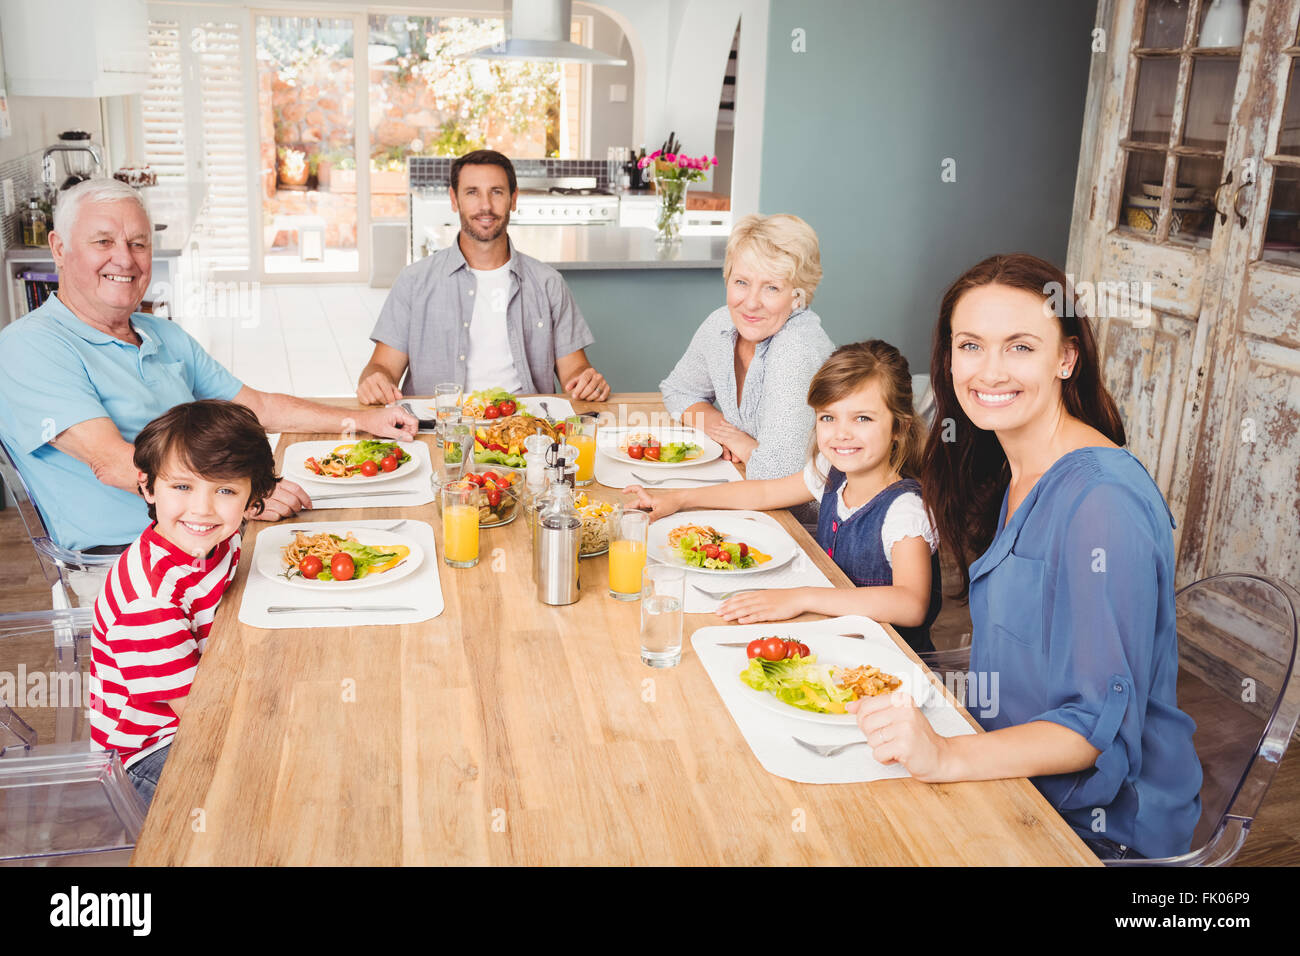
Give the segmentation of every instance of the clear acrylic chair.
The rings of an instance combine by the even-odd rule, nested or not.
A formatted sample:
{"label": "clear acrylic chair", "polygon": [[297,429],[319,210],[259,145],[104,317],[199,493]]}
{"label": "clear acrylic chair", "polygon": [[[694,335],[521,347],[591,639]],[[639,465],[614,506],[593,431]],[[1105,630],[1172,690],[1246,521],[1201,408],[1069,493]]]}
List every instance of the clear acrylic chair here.
{"label": "clear acrylic chair", "polygon": [[[89,641],[93,613],[87,608],[0,615],[0,658],[6,670],[17,671],[17,662],[28,666],[27,680],[16,684],[25,699],[0,704],[0,866],[81,866],[126,865],[144,821],[146,807],[126,775],[115,752],[92,749],[86,711],[89,654],[76,655],[80,663],[72,671],[50,670],[39,698],[31,691],[31,676],[49,661],[51,632],[62,628],[73,640]],[[65,740],[59,728],[74,727],[73,739]]]}
{"label": "clear acrylic chair", "polygon": [[51,589],[53,609],[92,605],[106,575],[117,559],[117,554],[94,554],[66,549],[58,545],[51,536],[29,489],[7,447],[0,441],[0,479],[13,495],[20,518],[31,541],[46,580]]}
{"label": "clear acrylic chair", "polygon": [[[1228,864],[1239,852],[1300,718],[1300,683],[1295,674],[1300,608],[1300,593],[1284,582],[1254,574],[1230,573],[1202,579],[1176,593],[1176,623],[1179,639],[1178,706],[1197,723],[1194,742],[1203,770],[1202,812],[1188,853],[1169,858],[1104,861],[1111,866],[1215,866]],[[969,670],[969,647],[918,655],[947,685]]]}

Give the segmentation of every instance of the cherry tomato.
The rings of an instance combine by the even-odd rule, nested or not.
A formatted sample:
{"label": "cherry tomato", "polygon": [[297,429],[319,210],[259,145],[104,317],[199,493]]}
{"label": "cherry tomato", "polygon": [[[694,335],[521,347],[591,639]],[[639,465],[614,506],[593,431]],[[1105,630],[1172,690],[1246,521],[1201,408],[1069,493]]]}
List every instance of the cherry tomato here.
{"label": "cherry tomato", "polygon": [[515,402],[508,400],[503,400],[498,406],[501,417],[508,417],[515,414],[516,408],[517,407]]}
{"label": "cherry tomato", "polygon": [[628,456],[633,459],[639,460],[643,458],[645,451],[644,447],[640,445],[629,445],[627,451]]}
{"label": "cherry tomato", "polygon": [[566,423],[560,422],[555,425],[555,429],[557,433],[562,435],[566,433]]}
{"label": "cherry tomato", "polygon": [[495,406],[489,406],[484,410],[483,417],[486,419],[496,419],[500,417],[500,410]]}
{"label": "cherry tomato", "polygon": [[395,471],[398,467],[398,460],[396,455],[391,454],[381,459],[380,466],[384,472],[389,472]]}
{"label": "cherry tomato", "polygon": [[486,491],[486,495],[489,507],[495,508],[501,504],[501,492],[494,487]]}
{"label": "cherry tomato", "polygon": [[752,659],[761,655],[763,647],[765,643],[765,639],[759,638],[750,642],[747,648],[747,657]]}
{"label": "cherry tomato", "polygon": [[741,558],[748,556],[749,552],[748,545],[742,542],[739,545],[739,554]]}
{"label": "cherry tomato", "polygon": [[479,487],[483,487],[486,480],[483,475],[473,474],[466,475],[467,480],[471,481]]}
{"label": "cherry tomato", "polygon": [[353,558],[348,553],[341,551],[332,556],[330,568],[333,578],[337,581],[347,581],[353,577],[355,570]]}
{"label": "cherry tomato", "polygon": [[379,471],[379,466],[372,460],[365,460],[360,467],[360,471],[363,476],[370,477],[376,476]]}
{"label": "cherry tomato", "polygon": [[658,461],[660,458],[660,448],[656,445],[646,446],[644,450],[644,457],[648,460]]}
{"label": "cherry tomato", "polygon": [[762,640],[761,655],[763,659],[770,661],[776,661],[784,659],[786,652],[785,645],[785,641],[778,637],[770,637]]}
{"label": "cherry tomato", "polygon": [[487,471],[483,473],[484,479],[496,483],[500,483],[500,477],[494,471]]}
{"label": "cherry tomato", "polygon": [[805,644],[799,642],[798,649],[798,653],[801,658],[806,658],[811,656],[811,649]]}
{"label": "cherry tomato", "polygon": [[716,545],[711,543],[704,545],[705,554],[708,558],[715,559],[719,558],[722,550]]}
{"label": "cherry tomato", "polygon": [[311,579],[316,579],[323,566],[321,559],[314,555],[308,555],[301,560],[299,566],[299,571],[304,578]]}
{"label": "cherry tomato", "polygon": [[731,563],[731,556],[729,551],[719,548],[717,558],[724,563]]}

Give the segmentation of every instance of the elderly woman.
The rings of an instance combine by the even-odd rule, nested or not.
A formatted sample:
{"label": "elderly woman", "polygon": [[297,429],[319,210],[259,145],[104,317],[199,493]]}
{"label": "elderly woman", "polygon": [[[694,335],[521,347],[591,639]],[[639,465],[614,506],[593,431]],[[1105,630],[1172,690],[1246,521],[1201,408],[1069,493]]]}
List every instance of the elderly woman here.
{"label": "elderly woman", "polygon": [[[164,319],[137,311],[151,280],[153,227],[137,191],[112,179],[91,179],[62,193],[49,241],[60,279],[57,295],[0,331],[0,351],[7,369],[0,377],[0,436],[34,494],[53,537],[64,547],[77,550],[129,544],[150,524],[145,501],[139,496],[132,441],[147,423],[175,405],[204,398],[229,399],[249,407],[268,431],[341,432],[360,429],[384,437],[413,437],[417,422],[399,408],[358,411],[330,407],[247,387],[211,357],[182,328]],[[311,505],[300,486],[282,480],[258,517],[279,519]]]}
{"label": "elderly woman", "polygon": [[746,216],[736,224],[729,239],[724,262],[726,305],[712,313],[696,332],[685,354],[659,387],[668,412],[701,429],[723,446],[726,459],[745,462],[747,478],[776,479],[798,472],[804,467],[815,414],[805,401],[811,378],[835,348],[809,306],[822,274],[817,236],[810,226],[795,215]]}

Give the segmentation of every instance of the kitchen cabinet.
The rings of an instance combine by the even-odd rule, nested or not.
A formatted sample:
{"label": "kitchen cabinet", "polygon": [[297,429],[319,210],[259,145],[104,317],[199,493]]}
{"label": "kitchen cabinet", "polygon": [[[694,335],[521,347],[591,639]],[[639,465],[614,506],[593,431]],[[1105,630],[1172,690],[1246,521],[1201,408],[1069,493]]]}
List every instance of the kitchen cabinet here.
{"label": "kitchen cabinet", "polygon": [[146,0],[95,0],[94,4],[79,0],[0,0],[0,28],[9,96],[105,97],[146,92],[149,78],[148,17]]}
{"label": "kitchen cabinet", "polygon": [[1094,54],[1067,268],[1084,294],[1091,294],[1106,383],[1120,405],[1132,451],[1151,471],[1176,518],[1177,584],[1228,571],[1255,571],[1300,583],[1300,55],[1300,0],[1100,0],[1097,24],[1108,50]]}

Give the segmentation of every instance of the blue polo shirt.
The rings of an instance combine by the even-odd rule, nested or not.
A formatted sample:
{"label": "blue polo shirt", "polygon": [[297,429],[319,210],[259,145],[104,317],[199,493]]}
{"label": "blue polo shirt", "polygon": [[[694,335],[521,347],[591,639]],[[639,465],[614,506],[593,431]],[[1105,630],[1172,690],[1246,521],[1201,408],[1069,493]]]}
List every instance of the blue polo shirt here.
{"label": "blue polo shirt", "polygon": [[96,418],[109,417],[127,442],[132,442],[147,423],[176,405],[204,398],[233,399],[243,384],[210,356],[182,329],[168,320],[137,312],[130,319],[143,344],[138,347],[114,338],[80,320],[53,295],[44,304],[0,331],[0,434],[34,496],[51,535],[60,546],[76,550],[132,542],[150,523],[142,497],[101,483],[85,463],[54,448],[49,442],[72,425]]}
{"label": "blue polo shirt", "polygon": [[1077,732],[1101,752],[1093,766],[1081,772],[1033,778],[1033,783],[1083,838],[1109,838],[1153,859],[1187,852],[1200,812],[1201,767],[1193,745],[1194,721],[1176,706],[1178,650],[1175,616],[1173,521],[1163,497],[1141,463],[1123,448],[1082,448],[1063,456],[1041,477],[1008,522],[1005,495],[995,538],[987,551],[971,565],[972,671],[999,678],[994,707],[972,711],[987,731],[1034,721],[1052,721]]}

